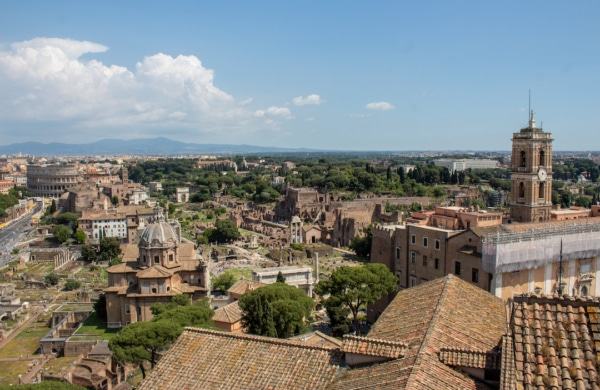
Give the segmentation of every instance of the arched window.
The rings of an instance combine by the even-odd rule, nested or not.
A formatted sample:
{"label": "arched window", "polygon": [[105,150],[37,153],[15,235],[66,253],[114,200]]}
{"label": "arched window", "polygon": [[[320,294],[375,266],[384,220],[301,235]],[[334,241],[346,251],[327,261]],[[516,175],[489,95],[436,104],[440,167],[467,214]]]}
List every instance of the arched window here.
{"label": "arched window", "polygon": [[539,157],[539,164],[540,166],[544,166],[546,165],[546,161],[545,152],[544,150],[540,150]]}
{"label": "arched window", "polygon": [[526,167],[526,153],[525,151],[521,151],[520,154],[520,167]]}
{"label": "arched window", "polygon": [[588,290],[587,286],[582,286],[581,289],[581,296],[585,296],[584,297],[588,295]]}
{"label": "arched window", "polygon": [[524,198],[525,196],[525,184],[522,182],[520,182],[519,185],[519,198]]}
{"label": "arched window", "polygon": [[545,184],[544,182],[540,182],[539,185],[539,192],[538,196],[541,200],[541,198],[545,198]]}

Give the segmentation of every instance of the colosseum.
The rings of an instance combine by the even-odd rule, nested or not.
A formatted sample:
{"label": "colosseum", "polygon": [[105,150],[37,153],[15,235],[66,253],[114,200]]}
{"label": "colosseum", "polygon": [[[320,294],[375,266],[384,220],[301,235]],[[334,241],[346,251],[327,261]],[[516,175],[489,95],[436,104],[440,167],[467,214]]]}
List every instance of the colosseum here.
{"label": "colosseum", "polygon": [[75,165],[71,164],[57,164],[55,165],[28,165],[27,172],[27,186],[34,196],[52,197],[55,198],[59,197],[67,190],[75,186],[83,180]]}

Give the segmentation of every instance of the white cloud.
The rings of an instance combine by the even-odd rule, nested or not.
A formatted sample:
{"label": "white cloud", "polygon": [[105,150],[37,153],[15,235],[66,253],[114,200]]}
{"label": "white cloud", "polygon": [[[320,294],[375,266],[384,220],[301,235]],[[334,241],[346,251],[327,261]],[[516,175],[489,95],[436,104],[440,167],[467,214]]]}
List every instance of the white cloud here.
{"label": "white cloud", "polygon": [[[87,59],[83,56],[107,51],[108,47],[94,42],[57,38],[36,38],[32,40],[14,43],[0,50],[0,123],[18,124],[25,128],[53,124],[57,130],[56,137],[73,135],[73,128],[83,130],[75,133],[78,137],[90,136],[124,136],[123,130],[166,129],[187,129],[196,133],[234,130],[245,131],[261,128],[263,121],[270,124],[279,119],[291,118],[291,111],[284,107],[269,107],[263,116],[256,115],[247,106],[252,100],[237,102],[233,96],[217,87],[214,81],[214,70],[205,67],[199,58],[193,55],[172,56],[161,52],[143,58],[132,68],[107,64],[95,59]],[[0,133],[0,138],[7,139],[9,134]]]}
{"label": "white cloud", "polygon": [[310,94],[310,95],[304,96],[298,96],[293,98],[292,100],[293,104],[297,106],[312,105],[319,105],[323,102],[319,94]]}
{"label": "white cloud", "polygon": [[386,111],[395,109],[394,105],[388,102],[382,101],[378,102],[372,102],[367,104],[366,107],[367,109],[371,110]]}
{"label": "white cloud", "polygon": [[258,110],[254,112],[255,117],[260,118],[281,118],[288,119],[292,117],[291,111],[286,107],[272,106],[264,110]]}

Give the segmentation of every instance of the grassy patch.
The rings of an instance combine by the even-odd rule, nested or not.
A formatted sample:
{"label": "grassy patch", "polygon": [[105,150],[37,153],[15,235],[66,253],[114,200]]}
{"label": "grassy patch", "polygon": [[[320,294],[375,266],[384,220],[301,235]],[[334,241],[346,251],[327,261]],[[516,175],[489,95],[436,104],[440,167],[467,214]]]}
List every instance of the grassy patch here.
{"label": "grassy patch", "polygon": [[230,268],[225,271],[234,275],[236,279],[237,280],[241,279],[252,280],[252,269],[250,268]]}
{"label": "grassy patch", "polygon": [[14,384],[18,384],[18,376],[26,373],[29,365],[30,361],[11,361],[7,362],[2,362],[0,372],[0,386]]}
{"label": "grassy patch", "polygon": [[24,330],[12,340],[3,348],[0,351],[0,358],[4,358],[25,356],[34,354],[38,349],[40,339],[47,334],[50,328],[42,324],[37,323]]}
{"label": "grassy patch", "polygon": [[71,363],[75,361],[79,356],[70,356],[68,357],[61,357],[52,359],[48,361],[44,368],[48,370],[46,371],[51,374],[60,374],[63,370],[71,365]]}
{"label": "grassy patch", "polygon": [[97,316],[95,312],[89,316],[80,328],[76,331],[75,335],[78,336],[88,335],[96,337],[97,339],[108,340],[115,336],[118,331],[117,329],[106,329],[106,323],[102,322]]}

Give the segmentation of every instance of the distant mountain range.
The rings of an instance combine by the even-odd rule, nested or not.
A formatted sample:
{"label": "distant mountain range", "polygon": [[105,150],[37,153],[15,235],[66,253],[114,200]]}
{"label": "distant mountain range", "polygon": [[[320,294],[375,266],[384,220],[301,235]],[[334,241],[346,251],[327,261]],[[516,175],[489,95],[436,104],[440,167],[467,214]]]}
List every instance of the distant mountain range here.
{"label": "distant mountain range", "polygon": [[140,155],[172,155],[195,154],[243,154],[266,153],[305,152],[316,151],[312,149],[268,147],[252,145],[208,144],[186,143],[160,137],[156,138],[122,140],[118,139],[104,139],[90,143],[80,144],[28,142],[5,145],[0,145],[0,154],[24,154],[42,156],[57,156],[61,155],[82,156],[105,155],[123,155],[127,154]]}

